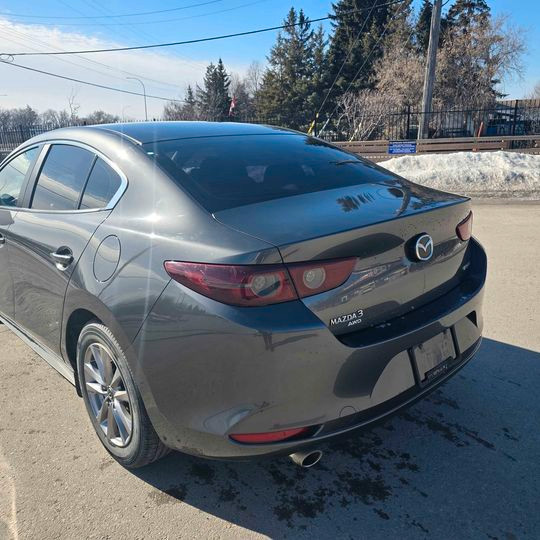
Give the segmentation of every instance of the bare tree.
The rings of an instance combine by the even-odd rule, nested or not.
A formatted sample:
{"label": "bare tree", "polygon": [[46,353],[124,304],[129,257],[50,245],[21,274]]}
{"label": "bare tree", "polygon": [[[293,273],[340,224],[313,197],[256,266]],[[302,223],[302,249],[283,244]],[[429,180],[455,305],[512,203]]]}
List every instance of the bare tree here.
{"label": "bare tree", "polygon": [[[525,43],[522,31],[509,25],[506,17],[497,17],[481,23],[473,23],[465,29],[458,27],[447,30],[438,58],[435,88],[433,104],[435,109],[449,109],[457,107],[464,109],[477,109],[492,105],[499,96],[496,85],[501,81],[521,76],[522,70],[521,58],[525,50]],[[389,41],[383,56],[375,65],[375,88],[382,93],[395,97],[396,108],[408,104],[417,107],[421,100],[425,58],[421,53],[408,46],[406,42]]]}
{"label": "bare tree", "polygon": [[417,52],[409,47],[401,45],[397,45],[385,50],[383,57],[375,64],[375,71],[376,89],[381,93],[388,96],[392,96],[395,100],[394,105],[395,108],[400,108],[406,105],[419,106],[422,98],[424,70],[424,58]]}
{"label": "bare tree", "polygon": [[5,129],[28,128],[38,123],[39,117],[38,112],[28,105],[26,107],[0,111],[0,125]]}
{"label": "bare tree", "polygon": [[162,115],[164,120],[181,120],[186,121],[199,120],[200,118],[199,112],[197,109],[195,96],[192,87],[189,85],[186,90],[183,101],[170,101],[165,104]]}
{"label": "bare tree", "polygon": [[235,106],[231,116],[237,119],[247,119],[252,118],[255,114],[254,100],[253,96],[249,90],[249,82],[247,78],[243,78],[235,73],[231,73],[231,83],[229,89],[230,97],[234,98]]}
{"label": "bare tree", "polygon": [[84,118],[84,123],[90,125],[120,122],[120,116],[110,114],[105,112],[101,110],[97,110]]}
{"label": "bare tree", "polygon": [[63,127],[70,125],[70,114],[66,109],[59,111],[52,109],[48,109],[39,115],[39,121],[43,124],[52,128],[56,128]]}
{"label": "bare tree", "polygon": [[78,113],[80,109],[80,104],[76,100],[78,92],[77,88],[72,87],[70,94],[68,97],[68,103],[70,118],[71,123],[76,123],[78,117]]}
{"label": "bare tree", "polygon": [[386,94],[373,90],[362,90],[357,93],[347,93],[338,101],[338,116],[336,125],[338,130],[345,132],[350,140],[367,140],[376,138],[380,138],[384,136],[384,120],[387,114],[391,111],[396,99],[396,95]]}
{"label": "bare tree", "polygon": [[186,120],[184,112],[184,108],[182,104],[174,101],[169,101],[164,106],[162,115],[164,120],[173,121],[182,120]]}
{"label": "bare tree", "polygon": [[529,99],[536,99],[536,100],[540,99],[540,81],[538,82],[537,82],[533,90],[527,97]]}
{"label": "bare tree", "polygon": [[247,71],[246,76],[244,80],[246,87],[251,96],[255,97],[260,89],[262,83],[264,71],[262,64],[258,61],[253,61],[250,65]]}
{"label": "bare tree", "polygon": [[447,32],[444,45],[438,57],[434,102],[445,107],[480,108],[492,105],[499,96],[495,87],[501,81],[523,76],[522,56],[525,51],[525,42],[523,31],[509,25],[505,17],[500,16],[480,24],[472,24],[466,32],[458,29]]}

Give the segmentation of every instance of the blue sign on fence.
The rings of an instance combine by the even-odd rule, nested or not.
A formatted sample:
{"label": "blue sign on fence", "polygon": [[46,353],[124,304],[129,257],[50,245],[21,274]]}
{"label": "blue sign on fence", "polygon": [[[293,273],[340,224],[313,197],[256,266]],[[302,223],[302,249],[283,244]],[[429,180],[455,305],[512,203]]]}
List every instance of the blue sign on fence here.
{"label": "blue sign on fence", "polygon": [[412,154],[416,153],[417,145],[416,141],[390,141],[388,145],[388,154]]}

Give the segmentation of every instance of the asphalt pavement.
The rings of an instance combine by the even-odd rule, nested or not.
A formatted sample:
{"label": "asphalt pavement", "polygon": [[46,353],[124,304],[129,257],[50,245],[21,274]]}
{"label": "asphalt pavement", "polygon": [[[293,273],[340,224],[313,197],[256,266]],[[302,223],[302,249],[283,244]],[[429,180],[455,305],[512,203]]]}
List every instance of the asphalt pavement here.
{"label": "asphalt pavement", "polygon": [[71,386],[6,328],[0,325],[0,539],[50,539],[115,538],[124,539],[199,538],[383,538],[494,539],[540,539],[540,205],[515,205],[480,204],[475,207],[475,234],[488,251],[489,273],[485,301],[485,340],[476,358],[430,397],[378,427],[343,442],[324,445],[325,458],[313,469],[303,470],[284,458],[245,463],[212,462],[175,453],[148,468],[131,473],[111,460],[93,432],[82,402]]}

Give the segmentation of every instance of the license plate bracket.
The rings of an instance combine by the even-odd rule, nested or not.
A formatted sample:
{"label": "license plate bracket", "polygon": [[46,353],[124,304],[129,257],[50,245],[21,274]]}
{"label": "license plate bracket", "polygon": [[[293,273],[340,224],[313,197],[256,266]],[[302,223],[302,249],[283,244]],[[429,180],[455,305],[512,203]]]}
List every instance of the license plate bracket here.
{"label": "license plate bracket", "polygon": [[443,332],[424,342],[412,348],[413,361],[418,378],[419,384],[422,386],[426,385],[438,378],[448,371],[455,362],[457,358],[456,349],[451,329],[448,329]]}

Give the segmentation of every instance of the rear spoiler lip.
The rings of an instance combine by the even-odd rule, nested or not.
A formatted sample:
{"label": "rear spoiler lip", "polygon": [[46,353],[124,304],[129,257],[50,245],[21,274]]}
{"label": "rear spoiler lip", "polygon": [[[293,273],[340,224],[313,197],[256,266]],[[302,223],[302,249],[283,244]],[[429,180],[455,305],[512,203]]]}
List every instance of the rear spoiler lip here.
{"label": "rear spoiler lip", "polygon": [[[408,218],[413,219],[419,215],[462,204],[466,204],[470,207],[471,197],[462,197],[461,199],[442,202],[436,206],[423,209],[413,214],[406,214],[378,221],[374,221],[360,227],[353,227],[337,231],[330,234],[324,234],[307,238],[300,241],[312,241],[336,234],[340,234],[359,229],[367,228],[373,226]],[[303,262],[301,261],[284,260],[283,255],[283,249],[292,245],[298,244],[299,240],[293,240],[288,243],[279,243],[270,241],[250,232],[245,231],[221,220],[219,216],[219,212],[211,214],[213,218],[222,225],[236,232],[256,239],[278,249],[281,253],[283,262]]]}

